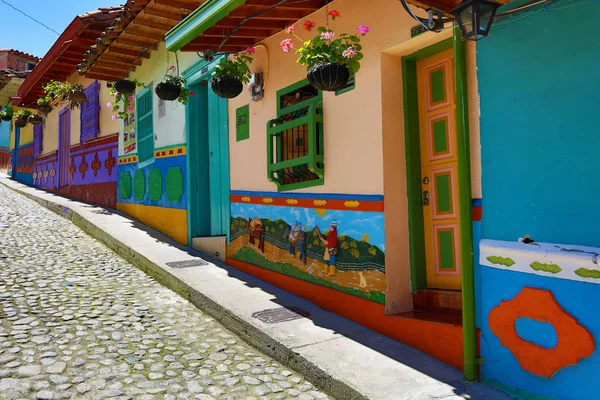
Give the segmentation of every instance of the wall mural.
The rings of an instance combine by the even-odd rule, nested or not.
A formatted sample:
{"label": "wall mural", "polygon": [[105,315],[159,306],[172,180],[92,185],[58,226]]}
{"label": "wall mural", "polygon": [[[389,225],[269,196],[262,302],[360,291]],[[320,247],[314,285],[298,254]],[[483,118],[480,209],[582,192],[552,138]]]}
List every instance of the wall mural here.
{"label": "wall mural", "polygon": [[600,301],[600,248],[539,242],[526,243],[483,239],[480,243],[479,255],[481,288],[476,301],[480,308],[481,354],[485,361],[481,368],[484,378],[516,388],[523,397],[528,393],[563,399],[597,398],[595,384],[600,355],[596,351],[598,338],[600,334],[600,321],[593,305]]}
{"label": "wall mural", "polygon": [[367,200],[345,199],[336,199],[335,195],[308,198],[269,193],[263,195],[259,193],[239,194],[232,192],[231,201],[231,242],[227,250],[228,258],[268,269],[383,304],[385,303],[385,239],[383,217],[383,203],[379,196],[365,196]]}

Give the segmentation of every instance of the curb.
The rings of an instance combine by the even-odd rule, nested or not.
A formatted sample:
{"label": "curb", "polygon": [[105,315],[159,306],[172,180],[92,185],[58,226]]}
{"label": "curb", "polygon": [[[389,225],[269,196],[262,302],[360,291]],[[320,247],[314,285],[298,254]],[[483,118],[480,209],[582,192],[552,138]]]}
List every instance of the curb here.
{"label": "curb", "polygon": [[[313,385],[337,399],[350,400],[368,400],[368,398],[346,383],[336,378],[306,358],[262,331],[246,322],[230,310],[224,307],[153,262],[140,253],[121,242],[76,212],[69,208],[26,192],[5,183],[0,180],[0,184],[15,192],[28,198],[71,222],[88,234],[101,242],[117,254],[148,275],[154,278],[160,284],[172,290],[212,317],[246,342],[283,365],[294,370],[310,381]],[[219,266],[227,265],[221,262],[194,250],[205,260]],[[43,192],[57,196],[55,193]],[[114,210],[118,215],[123,213]]]}

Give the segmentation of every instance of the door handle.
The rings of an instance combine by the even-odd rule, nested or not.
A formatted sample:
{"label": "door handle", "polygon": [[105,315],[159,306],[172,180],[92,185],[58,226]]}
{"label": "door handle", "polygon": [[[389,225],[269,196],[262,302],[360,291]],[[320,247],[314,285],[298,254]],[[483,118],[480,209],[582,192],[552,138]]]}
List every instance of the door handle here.
{"label": "door handle", "polygon": [[428,204],[429,206],[429,194],[428,190],[424,190],[426,191],[423,191],[423,205],[427,206]]}

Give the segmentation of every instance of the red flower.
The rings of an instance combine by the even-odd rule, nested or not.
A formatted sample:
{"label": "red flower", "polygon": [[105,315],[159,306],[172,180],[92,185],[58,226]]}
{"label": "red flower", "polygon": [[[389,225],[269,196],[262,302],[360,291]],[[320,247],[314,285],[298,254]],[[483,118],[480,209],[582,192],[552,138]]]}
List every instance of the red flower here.
{"label": "red flower", "polygon": [[316,27],[316,21],[306,20],[303,25],[304,29],[310,32],[312,29]]}
{"label": "red flower", "polygon": [[331,18],[335,20],[335,18],[340,17],[340,13],[336,10],[333,10],[328,13],[328,16],[333,17]]}
{"label": "red flower", "polygon": [[175,68],[174,64],[173,66],[172,64],[169,69],[172,70],[176,69]]}
{"label": "red flower", "polygon": [[191,97],[195,96],[195,92],[190,92],[187,94]]}

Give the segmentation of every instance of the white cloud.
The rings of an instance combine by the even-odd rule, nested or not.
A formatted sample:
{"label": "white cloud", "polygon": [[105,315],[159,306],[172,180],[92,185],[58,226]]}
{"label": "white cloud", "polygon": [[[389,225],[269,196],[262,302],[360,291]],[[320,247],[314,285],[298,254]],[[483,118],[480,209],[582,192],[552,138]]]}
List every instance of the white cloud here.
{"label": "white cloud", "polygon": [[311,217],[307,208],[304,209],[306,218],[307,219],[306,224],[308,226],[313,226],[315,223],[315,217]]}
{"label": "white cloud", "polygon": [[290,214],[294,215],[296,220],[299,220],[301,215],[300,211],[295,208],[291,208],[290,210]]}

